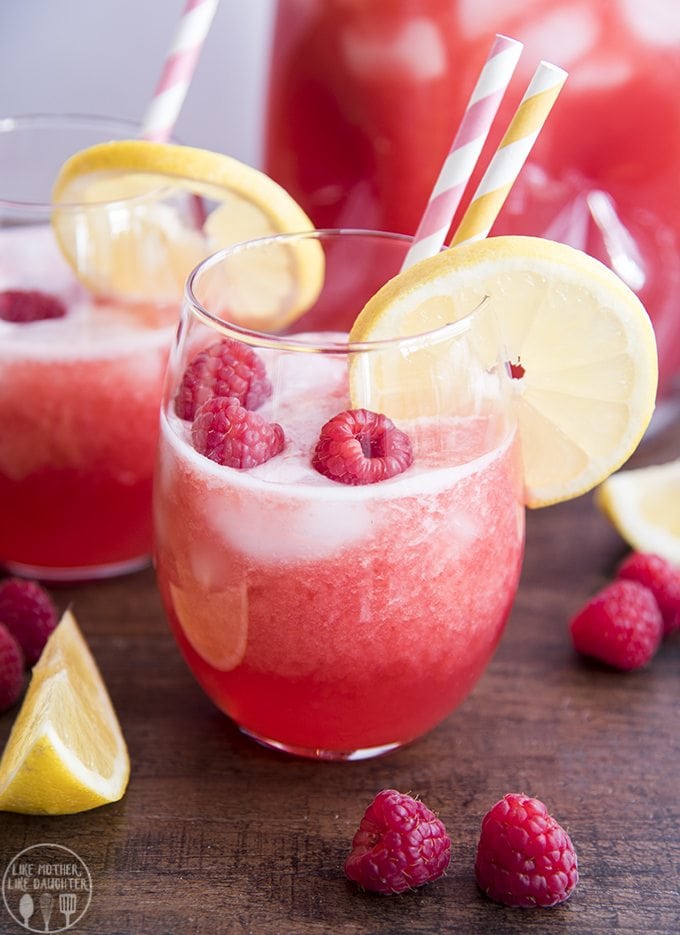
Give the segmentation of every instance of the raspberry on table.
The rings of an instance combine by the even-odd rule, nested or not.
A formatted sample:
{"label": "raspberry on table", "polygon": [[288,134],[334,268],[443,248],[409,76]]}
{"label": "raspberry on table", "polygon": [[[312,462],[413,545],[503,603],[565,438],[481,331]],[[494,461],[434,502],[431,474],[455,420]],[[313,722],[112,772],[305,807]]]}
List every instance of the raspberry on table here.
{"label": "raspberry on table", "polygon": [[664,637],[680,629],[680,569],[661,556],[650,553],[632,552],[619,566],[617,573],[618,579],[634,580],[648,588],[655,597],[663,618],[664,626]]}
{"label": "raspberry on table", "polygon": [[19,578],[9,578],[0,582],[0,622],[4,624],[13,635],[21,647],[27,666],[33,666],[37,661],[49,636],[58,623],[57,611],[49,594],[38,582]]}
{"label": "raspberry on table", "polygon": [[337,414],[322,427],[312,458],[312,465],[318,472],[335,481],[349,485],[362,485],[375,483],[396,476],[406,470],[413,462],[413,451],[408,435],[396,427],[387,416],[364,409],[350,409]]}
{"label": "raspberry on table", "polygon": [[5,290],[0,292],[0,319],[15,323],[29,323],[41,320],[58,318],[66,316],[66,306],[58,297],[36,290]]}
{"label": "raspberry on table", "polygon": [[573,645],[577,652],[596,659],[622,671],[630,671],[641,668],[650,662],[659,647],[663,633],[663,618],[655,598],[650,590],[636,581],[619,579],[604,588],[593,597],[570,622],[570,631]]}
{"label": "raspberry on table", "polygon": [[24,657],[19,643],[5,625],[0,622],[0,712],[3,712],[13,706],[18,700],[22,693],[24,677]]}
{"label": "raspberry on table", "polygon": [[243,407],[236,397],[213,397],[202,404],[196,412],[192,427],[192,443],[197,451],[219,464],[239,469],[249,469],[265,462],[283,450],[284,444],[284,434],[280,424],[267,422],[262,416]]}
{"label": "raspberry on table", "polygon": [[256,409],[271,395],[272,389],[262,361],[252,348],[235,340],[226,338],[203,349],[194,356],[187,366],[175,398],[175,411],[180,418],[190,421],[194,418],[197,409],[211,397],[236,397],[241,405],[250,410]]}
{"label": "raspberry on table", "polygon": [[478,886],[490,898],[511,907],[527,908],[556,906],[570,896],[578,882],[577,856],[569,836],[556,820],[548,814],[546,806],[540,800],[521,794],[510,793],[505,795],[484,817],[475,862],[475,874]]}
{"label": "raspberry on table", "polygon": [[387,789],[380,792],[366,810],[352,842],[352,849],[345,863],[345,871],[348,877],[365,889],[386,895],[400,893],[436,880],[444,874],[450,862],[451,843],[443,822],[420,801],[392,789]]}

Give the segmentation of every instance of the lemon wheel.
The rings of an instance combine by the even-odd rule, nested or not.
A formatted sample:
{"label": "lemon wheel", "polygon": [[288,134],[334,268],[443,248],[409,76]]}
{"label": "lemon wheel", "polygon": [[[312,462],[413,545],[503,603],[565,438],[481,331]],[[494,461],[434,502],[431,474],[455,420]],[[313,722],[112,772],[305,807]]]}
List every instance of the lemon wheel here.
{"label": "lemon wheel", "polygon": [[[96,295],[134,302],[179,302],[188,274],[203,258],[223,247],[280,233],[313,230],[310,219],[287,192],[265,174],[226,155],[192,147],[138,140],[123,140],[99,144],[76,153],[64,163],[53,188],[53,227],[61,250],[83,284]],[[260,290],[250,285],[247,308],[238,324],[262,330],[280,328],[303,312],[315,299],[323,283],[324,259],[320,245],[306,242],[303,247],[287,246],[269,255],[270,268],[262,270]]]}
{"label": "lemon wheel", "polygon": [[[354,341],[370,341],[418,334],[463,317],[487,295],[494,306],[510,371],[519,426],[524,467],[526,505],[538,507],[575,497],[594,487],[624,463],[639,443],[653,413],[657,383],[657,359],[655,338],[648,314],[634,293],[604,264],[571,247],[539,238],[507,236],[488,239],[457,246],[420,262],[392,279],[369,301],[357,318],[350,336]],[[363,405],[359,380],[351,384],[353,405]],[[404,381],[413,384],[413,373]]]}

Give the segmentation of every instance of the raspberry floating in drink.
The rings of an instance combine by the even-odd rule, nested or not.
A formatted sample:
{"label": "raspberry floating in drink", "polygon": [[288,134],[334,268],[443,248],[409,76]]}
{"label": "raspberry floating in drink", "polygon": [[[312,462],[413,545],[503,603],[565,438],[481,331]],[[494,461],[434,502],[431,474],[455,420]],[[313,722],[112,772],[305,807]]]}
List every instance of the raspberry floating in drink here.
{"label": "raspberry floating in drink", "polygon": [[192,427],[192,442],[197,451],[219,464],[239,469],[249,469],[265,462],[284,449],[284,433],[280,425],[268,422],[258,414],[244,408],[236,397],[213,397],[201,405],[196,414]]}
{"label": "raspberry floating in drink", "polygon": [[16,323],[29,323],[37,321],[64,317],[66,313],[66,308],[63,302],[57,297],[47,293],[36,290],[5,290],[0,293],[0,320]]}
{"label": "raspberry floating in drink", "polygon": [[270,395],[272,390],[262,362],[258,355],[247,345],[231,339],[224,339],[205,348],[196,354],[187,366],[175,398],[175,411],[179,417],[189,421],[193,419],[197,409],[211,397],[235,397],[244,408],[251,410],[259,408]]}
{"label": "raspberry floating in drink", "polygon": [[413,462],[413,451],[408,435],[396,427],[392,420],[381,414],[364,409],[353,409],[340,412],[323,426],[311,461],[315,469],[332,480],[349,485],[371,484],[397,476],[407,469]]}

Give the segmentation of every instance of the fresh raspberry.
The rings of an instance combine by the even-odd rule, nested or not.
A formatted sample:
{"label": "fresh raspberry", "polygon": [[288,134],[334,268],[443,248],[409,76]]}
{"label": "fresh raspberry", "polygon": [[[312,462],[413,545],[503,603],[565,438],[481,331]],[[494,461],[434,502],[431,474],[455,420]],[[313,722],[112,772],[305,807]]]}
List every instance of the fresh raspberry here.
{"label": "fresh raspberry", "polygon": [[444,874],[450,862],[451,843],[443,823],[420,801],[391,789],[380,791],[366,810],[352,842],[352,850],[345,863],[345,871],[348,877],[365,889],[384,894],[398,893],[434,881]]}
{"label": "fresh raspberry", "polygon": [[573,645],[577,652],[594,658],[622,671],[631,671],[642,667],[649,663],[658,649],[663,633],[663,619],[652,591],[635,581],[622,579],[613,582],[595,595],[571,621],[570,628]]}
{"label": "fresh raspberry", "polygon": [[569,836],[553,817],[548,814],[546,806],[539,800],[520,794],[507,794],[484,816],[475,862],[475,873],[478,886],[490,898],[508,906],[526,908],[555,906],[570,897],[578,881],[577,856]]}
{"label": "fresh raspberry", "polygon": [[19,643],[5,625],[0,622],[0,713],[13,706],[18,700],[23,689],[24,669],[24,658]]}
{"label": "fresh raspberry", "polygon": [[66,307],[60,299],[53,295],[35,290],[5,290],[0,293],[0,319],[10,322],[19,323],[28,323],[40,320],[58,318],[66,316]]}
{"label": "fresh raspberry", "polygon": [[662,557],[654,554],[634,552],[625,559],[618,569],[617,578],[636,581],[649,589],[655,597],[664,621],[664,635],[667,636],[680,628],[680,569]]}
{"label": "fresh raspberry", "polygon": [[0,620],[13,635],[20,645],[27,665],[32,667],[38,659],[49,636],[56,626],[58,621],[56,609],[49,595],[37,582],[16,578],[8,578],[0,583]]}
{"label": "fresh raspberry", "polygon": [[250,347],[237,341],[225,338],[197,353],[187,365],[175,399],[175,411],[179,417],[189,421],[193,419],[199,406],[211,397],[236,397],[241,405],[250,410],[256,409],[271,395],[272,389],[262,361]]}
{"label": "fresh raspberry", "polygon": [[192,442],[197,451],[219,464],[240,469],[249,469],[265,462],[282,451],[284,444],[284,434],[280,424],[267,422],[262,416],[243,407],[235,397],[213,397],[202,404],[196,412],[192,428]]}
{"label": "fresh raspberry", "polygon": [[407,434],[397,428],[387,416],[364,409],[343,410],[323,426],[313,454],[312,465],[318,472],[335,481],[349,485],[362,485],[374,483],[393,477],[403,472],[413,463],[413,454],[410,440]]}

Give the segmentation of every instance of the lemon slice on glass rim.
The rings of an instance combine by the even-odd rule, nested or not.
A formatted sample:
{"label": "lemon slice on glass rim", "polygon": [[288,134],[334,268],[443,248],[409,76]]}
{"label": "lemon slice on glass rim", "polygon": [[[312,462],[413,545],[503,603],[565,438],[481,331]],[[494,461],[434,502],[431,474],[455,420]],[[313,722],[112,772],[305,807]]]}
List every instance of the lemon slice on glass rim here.
{"label": "lemon slice on glass rim", "polygon": [[[289,194],[263,173],[227,155],[192,147],[139,140],[122,140],[97,144],[74,154],[63,165],[53,187],[53,226],[58,244],[80,281],[97,296],[135,302],[177,302],[181,298],[186,278],[199,261],[223,247],[273,234],[313,230],[312,222]],[[261,276],[248,278],[248,285],[239,294],[239,308],[224,311],[240,324],[263,331],[282,326],[302,313],[315,299],[323,283],[324,259],[320,245],[312,239],[269,249]]]}
{"label": "lemon slice on glass rim", "polygon": [[661,464],[619,471],[607,478],[595,493],[595,502],[633,550],[658,554],[674,564],[680,566],[680,458]]}
{"label": "lemon slice on glass rim", "polygon": [[[657,384],[657,352],[650,319],[636,295],[606,266],[579,250],[537,237],[502,236],[462,244],[417,263],[388,282],[364,307],[351,330],[350,339],[360,342],[415,335],[462,317],[488,296],[493,304],[511,373],[522,449],[526,506],[539,507],[576,497],[596,486],[626,461],[641,439],[653,413]],[[354,406],[366,405],[366,376],[358,366],[350,366],[350,390]],[[380,408],[380,372],[373,373],[370,408]],[[404,359],[404,385],[418,385],[411,371],[413,360]],[[385,395],[387,414],[399,418],[399,411],[389,411],[391,403]],[[433,363],[422,355],[423,367]],[[493,360],[495,348],[489,347],[489,358]]]}
{"label": "lemon slice on glass rim", "polygon": [[84,811],[119,800],[126,791],[130,770],[127,748],[110,698],[95,662],[71,612],[67,611],[49,638],[33,670],[30,684],[0,760],[0,810],[32,814],[68,814]]}

